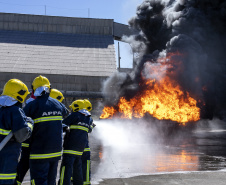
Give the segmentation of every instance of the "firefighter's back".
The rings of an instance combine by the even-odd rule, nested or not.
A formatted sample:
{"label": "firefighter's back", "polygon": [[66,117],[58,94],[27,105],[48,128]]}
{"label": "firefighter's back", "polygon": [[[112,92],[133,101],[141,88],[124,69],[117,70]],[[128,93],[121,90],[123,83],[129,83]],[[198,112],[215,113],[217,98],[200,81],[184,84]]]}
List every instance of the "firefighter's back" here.
{"label": "firefighter's back", "polygon": [[62,107],[60,103],[52,98],[47,94],[38,97],[33,101],[28,104],[24,109],[25,113],[31,117],[32,117],[35,123],[33,133],[31,139],[30,148],[31,152],[30,159],[48,159],[54,157],[60,157],[62,148],[62,125],[61,121],[63,116],[65,112],[64,107]]}
{"label": "firefighter's back", "polygon": [[62,117],[67,115],[67,111],[64,105],[58,101],[48,96],[50,95],[51,89],[51,85],[49,81],[46,77],[40,75],[33,80],[32,84],[32,88],[34,95],[36,99],[27,104],[24,109],[25,114],[30,116],[34,121],[34,128],[30,143],[30,166],[31,184],[42,185],[56,185],[56,176],[57,172],[58,162],[61,157],[62,151]]}

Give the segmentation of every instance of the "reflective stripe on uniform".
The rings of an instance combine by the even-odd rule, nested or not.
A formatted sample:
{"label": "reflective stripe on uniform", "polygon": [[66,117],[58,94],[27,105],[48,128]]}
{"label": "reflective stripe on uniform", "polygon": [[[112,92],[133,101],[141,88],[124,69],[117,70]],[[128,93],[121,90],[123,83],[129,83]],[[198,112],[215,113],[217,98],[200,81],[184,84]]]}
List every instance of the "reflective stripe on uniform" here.
{"label": "reflective stripe on uniform", "polygon": [[16,177],[16,173],[12,173],[10,174],[0,174],[0,180],[2,180],[15,179]]}
{"label": "reflective stripe on uniform", "polygon": [[61,170],[60,181],[60,185],[64,184],[63,183],[64,178],[65,166],[63,166]]}
{"label": "reflective stripe on uniform", "polygon": [[0,134],[3,135],[8,135],[11,131],[12,130],[8,130],[0,129]]}
{"label": "reflective stripe on uniform", "polygon": [[36,123],[48,121],[53,121],[60,120],[61,121],[62,120],[62,116],[51,116],[47,117],[42,117],[35,119],[34,118],[34,123]]}
{"label": "reflective stripe on uniform", "polygon": [[82,152],[71,150],[64,150],[63,153],[77,155],[82,155],[84,153]]}
{"label": "reflective stripe on uniform", "polygon": [[17,185],[21,185],[21,182],[17,181],[16,180]]}
{"label": "reflective stripe on uniform", "polygon": [[86,175],[86,181],[82,183],[85,184],[91,184],[90,181],[90,173],[89,175],[90,171],[90,160],[87,160],[87,164]]}
{"label": "reflective stripe on uniform", "polygon": [[84,152],[86,152],[90,151],[90,148],[86,148],[85,147]]}
{"label": "reflective stripe on uniform", "polygon": [[25,143],[22,143],[22,147],[29,147],[29,144]]}
{"label": "reflective stripe on uniform", "polygon": [[62,152],[58,152],[56,153],[42,154],[30,154],[30,159],[41,159],[52,158],[61,156]]}
{"label": "reflective stripe on uniform", "polygon": [[88,132],[90,130],[88,128],[81,126],[76,125],[72,125],[71,124],[70,129],[78,129]]}
{"label": "reflective stripe on uniform", "polygon": [[84,181],[86,182],[83,182],[83,185],[90,185],[92,183],[88,182]]}
{"label": "reflective stripe on uniform", "polygon": [[31,185],[35,185],[35,182],[33,178],[31,181]]}
{"label": "reflective stripe on uniform", "polygon": [[88,182],[84,181],[86,182],[83,182],[83,185],[90,185],[92,183]]}

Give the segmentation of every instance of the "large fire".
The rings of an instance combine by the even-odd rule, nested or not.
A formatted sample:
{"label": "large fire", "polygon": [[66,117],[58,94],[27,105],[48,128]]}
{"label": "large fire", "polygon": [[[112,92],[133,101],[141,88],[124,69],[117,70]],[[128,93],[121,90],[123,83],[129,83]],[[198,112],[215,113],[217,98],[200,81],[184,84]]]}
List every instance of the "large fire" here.
{"label": "large fire", "polygon": [[[179,85],[167,75],[165,75],[160,78],[156,79],[147,79],[143,78],[145,88],[130,100],[125,100],[127,98],[121,97],[117,105],[113,107],[104,107],[103,112],[100,118],[106,119],[115,116],[122,118],[132,119],[133,117],[137,118],[141,118],[147,113],[160,120],[170,120],[175,121],[180,123],[184,123],[192,121],[196,121],[200,119],[200,110],[197,106],[197,101],[191,97],[188,92],[182,91]],[[171,59],[172,55],[171,55],[163,59],[159,59],[161,63],[161,66],[155,66],[151,68],[151,74],[155,73],[158,74],[162,73],[162,69],[166,63],[166,59],[169,60]]]}

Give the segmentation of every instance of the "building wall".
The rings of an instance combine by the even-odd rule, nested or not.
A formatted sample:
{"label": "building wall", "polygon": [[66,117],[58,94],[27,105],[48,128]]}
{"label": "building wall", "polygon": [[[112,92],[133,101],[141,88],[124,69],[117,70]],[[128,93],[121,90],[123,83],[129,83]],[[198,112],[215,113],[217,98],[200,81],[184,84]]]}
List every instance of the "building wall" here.
{"label": "building wall", "polygon": [[[101,86],[103,82],[107,77],[99,77],[85,76],[65,75],[59,75],[45,74],[42,76],[46,76],[49,80],[53,89],[54,88],[61,90],[70,96],[84,96],[82,95],[91,96],[95,96],[95,94],[89,93],[91,94],[87,93],[85,94],[85,92],[100,92]],[[22,81],[27,85],[29,89],[31,89],[31,85],[34,78],[38,76],[39,76],[39,74],[19,73],[13,73],[5,72],[7,73],[1,72],[0,75],[0,89],[3,89],[4,85],[9,79],[16,78]],[[80,93],[83,91],[84,93]]]}
{"label": "building wall", "polygon": [[[0,30],[20,31],[25,33],[25,37],[15,36],[19,38],[19,42],[15,42],[10,34],[6,33],[9,38],[8,41],[3,34],[0,40],[2,47],[1,54],[6,58],[2,58],[0,65],[2,69],[0,73],[0,91],[2,91],[4,85],[9,79],[16,78],[22,80],[28,87],[31,91],[31,84],[34,78],[40,75],[46,76],[49,80],[53,88],[55,88],[63,92],[65,99],[63,103],[68,107],[76,98],[89,99],[93,105],[92,115],[99,117],[102,111],[102,106],[103,96],[101,92],[102,84],[116,69],[115,53],[114,48],[113,38],[120,40],[124,34],[129,35],[128,25],[114,23],[112,19],[100,19],[80,18],[32,15],[8,13],[0,13]],[[36,56],[37,60],[47,55],[46,52],[48,49],[48,55],[51,53],[58,52],[59,46],[61,50],[65,50],[62,55],[66,55],[62,61],[69,63],[68,60],[72,61],[69,57],[76,54],[67,52],[74,49],[83,53],[78,55],[86,59],[79,59],[84,66],[88,59],[93,62],[88,64],[89,69],[98,68],[98,74],[94,75],[94,71],[79,74],[75,72],[73,74],[69,74],[56,72],[53,75],[53,70],[51,70],[51,74],[46,73],[42,74],[34,70],[35,62],[31,62],[32,66],[32,70],[26,71],[25,61],[27,61],[30,55],[28,50],[34,54],[37,48],[40,49],[38,52],[40,56]],[[82,46],[80,42],[75,42],[76,45],[65,43],[65,40],[61,41],[58,33],[72,35],[72,37],[79,34],[96,35],[112,38],[112,43],[108,41],[104,38],[100,39],[96,39],[92,46],[84,44],[84,38]],[[55,35],[47,35],[50,37],[57,35],[58,40],[52,39],[56,42],[53,43],[46,39],[45,45],[42,43],[38,45],[37,43],[41,43],[39,38],[34,44],[34,37],[29,37],[27,32],[48,33],[55,33]],[[47,60],[43,66],[42,72],[48,68],[47,64],[50,65],[58,55],[53,54],[51,60],[49,56],[44,58]],[[85,50],[90,51],[89,53],[93,53],[91,57],[86,55]],[[97,67],[102,61],[106,62],[103,67]],[[13,68],[9,66],[9,57],[15,57],[10,60],[12,64]],[[14,47],[17,51],[15,55],[14,50],[6,50]],[[7,72],[3,67],[5,66],[11,69]],[[21,71],[18,70],[17,65],[21,65]],[[80,71],[84,72],[85,66],[83,67]],[[101,46],[107,42],[107,46]],[[38,46],[42,46],[41,50]],[[22,51],[18,50],[22,47]],[[75,56],[73,60],[77,59]],[[70,41],[73,39],[68,39]]]}
{"label": "building wall", "polygon": [[34,15],[24,14],[4,13],[0,13],[0,30],[12,30],[23,31],[46,32],[64,33],[79,34],[92,34],[109,35],[113,35],[113,20],[111,19],[99,19],[83,18],[61,17],[54,16]]}
{"label": "building wall", "polygon": [[130,27],[127,25],[122,24],[114,22],[113,27],[114,25],[113,31],[113,35],[115,40],[121,40],[121,39],[124,35],[127,36],[131,35],[132,34],[132,30],[128,28]]}

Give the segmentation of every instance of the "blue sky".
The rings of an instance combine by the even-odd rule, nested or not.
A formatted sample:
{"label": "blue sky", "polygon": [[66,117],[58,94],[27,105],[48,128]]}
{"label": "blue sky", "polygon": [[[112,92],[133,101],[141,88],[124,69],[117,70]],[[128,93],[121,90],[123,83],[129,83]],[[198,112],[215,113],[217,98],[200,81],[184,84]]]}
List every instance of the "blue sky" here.
{"label": "blue sky", "polygon": [[[116,22],[124,24],[127,24],[128,20],[136,14],[136,7],[144,0],[82,0],[84,1],[78,0],[38,0],[40,1],[22,0],[19,1],[15,0],[0,0],[0,12],[29,14],[44,15],[60,16],[73,17],[95,18],[112,19]],[[121,67],[132,67],[132,58],[131,49],[128,44],[120,43],[121,63]],[[117,52],[118,42],[115,42],[116,56],[117,59]]]}

